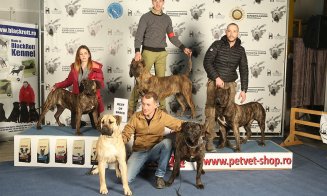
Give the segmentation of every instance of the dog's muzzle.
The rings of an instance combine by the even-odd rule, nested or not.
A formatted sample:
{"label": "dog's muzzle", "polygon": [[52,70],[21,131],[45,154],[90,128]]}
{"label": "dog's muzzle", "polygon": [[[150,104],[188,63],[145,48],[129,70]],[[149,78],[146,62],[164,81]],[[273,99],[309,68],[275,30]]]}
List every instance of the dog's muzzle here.
{"label": "dog's muzzle", "polygon": [[111,136],[112,136],[113,132],[113,130],[107,127],[102,127],[101,130],[102,135]]}

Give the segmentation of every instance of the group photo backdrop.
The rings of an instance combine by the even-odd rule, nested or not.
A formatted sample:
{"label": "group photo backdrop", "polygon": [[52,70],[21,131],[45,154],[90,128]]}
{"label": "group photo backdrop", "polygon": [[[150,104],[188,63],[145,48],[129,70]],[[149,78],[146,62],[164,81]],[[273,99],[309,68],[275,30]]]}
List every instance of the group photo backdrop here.
{"label": "group photo backdrop", "polygon": [[[185,46],[191,48],[193,52],[193,69],[190,77],[193,84],[193,100],[196,106],[196,121],[204,122],[204,113],[206,98],[206,90],[207,76],[203,66],[203,60],[205,53],[211,44],[225,35],[226,26],[232,22],[238,24],[240,29],[239,36],[246,51],[249,69],[249,86],[246,102],[255,101],[261,103],[267,112],[265,133],[273,135],[281,135],[284,104],[285,73],[287,42],[288,0],[282,0],[198,0],[194,1],[184,0],[166,0],[164,6],[164,12],[171,17],[175,34]],[[74,61],[76,50],[81,45],[86,45],[90,48],[93,60],[102,63],[105,81],[105,87],[101,92],[105,105],[105,113],[113,113],[114,98],[128,99],[135,84],[134,78],[129,78],[129,66],[134,54],[134,39],[140,17],[152,8],[152,0],[97,1],[79,0],[44,0],[44,44],[43,53],[44,59],[43,72],[44,76],[43,87],[45,99],[54,83],[62,81],[67,77],[70,70],[70,66]],[[166,75],[181,73],[187,69],[187,58],[184,53],[170,43],[167,37],[167,49],[168,53],[166,69]],[[175,116],[180,108],[175,98],[172,96],[166,99],[168,112]],[[70,112],[66,109],[61,118],[62,122],[70,123]],[[46,119],[46,124],[56,124],[52,112],[48,112]],[[236,103],[241,104],[237,98],[240,91],[240,80],[238,79],[237,95],[235,99]],[[252,132],[259,132],[258,124],[254,122],[252,126]],[[186,115],[189,119],[190,110]]]}

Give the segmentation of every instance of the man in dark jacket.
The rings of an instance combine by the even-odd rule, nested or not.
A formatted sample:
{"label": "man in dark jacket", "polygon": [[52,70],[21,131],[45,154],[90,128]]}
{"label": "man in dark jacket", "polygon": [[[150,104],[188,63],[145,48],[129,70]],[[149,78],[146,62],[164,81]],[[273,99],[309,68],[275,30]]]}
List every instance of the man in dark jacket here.
{"label": "man in dark jacket", "polygon": [[227,27],[225,34],[221,39],[214,42],[212,44],[207,51],[204,58],[204,68],[206,72],[208,77],[207,90],[207,97],[205,109],[205,114],[206,118],[205,123],[209,139],[206,146],[206,150],[209,152],[217,151],[213,143],[213,139],[217,136],[215,130],[215,90],[220,87],[231,87],[231,97],[234,102],[236,91],[236,81],[238,77],[237,72],[237,68],[239,68],[241,85],[241,91],[239,96],[239,100],[241,97],[241,104],[245,101],[246,97],[246,93],[248,88],[248,66],[247,59],[244,47],[241,46],[241,41],[238,37],[239,31],[238,25],[234,23],[230,23]]}

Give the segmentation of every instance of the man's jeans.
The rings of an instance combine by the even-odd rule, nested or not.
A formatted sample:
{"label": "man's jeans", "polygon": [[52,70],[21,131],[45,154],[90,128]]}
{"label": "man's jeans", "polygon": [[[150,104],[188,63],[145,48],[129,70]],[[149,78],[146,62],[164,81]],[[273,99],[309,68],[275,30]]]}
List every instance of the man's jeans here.
{"label": "man's jeans", "polygon": [[171,139],[167,138],[165,138],[159,143],[155,145],[152,149],[145,151],[132,152],[132,153],[127,162],[127,166],[128,170],[127,174],[129,183],[133,182],[143,167],[146,162],[154,161],[158,161],[158,167],[155,173],[155,176],[160,177],[164,177],[167,168],[168,162],[171,156],[172,147],[172,143]]}

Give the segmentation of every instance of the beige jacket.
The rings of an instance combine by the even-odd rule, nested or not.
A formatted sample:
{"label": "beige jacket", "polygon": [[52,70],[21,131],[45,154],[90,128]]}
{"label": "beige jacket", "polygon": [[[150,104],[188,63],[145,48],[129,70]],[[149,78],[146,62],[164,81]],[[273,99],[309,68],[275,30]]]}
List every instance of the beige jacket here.
{"label": "beige jacket", "polygon": [[149,125],[148,124],[142,112],[136,112],[130,119],[124,128],[122,133],[124,144],[128,142],[134,133],[133,151],[141,151],[150,149],[158,143],[162,141],[164,136],[164,129],[165,127],[169,128],[173,131],[180,131],[181,125],[183,121],[175,118],[160,110],[158,108],[155,114]]}

